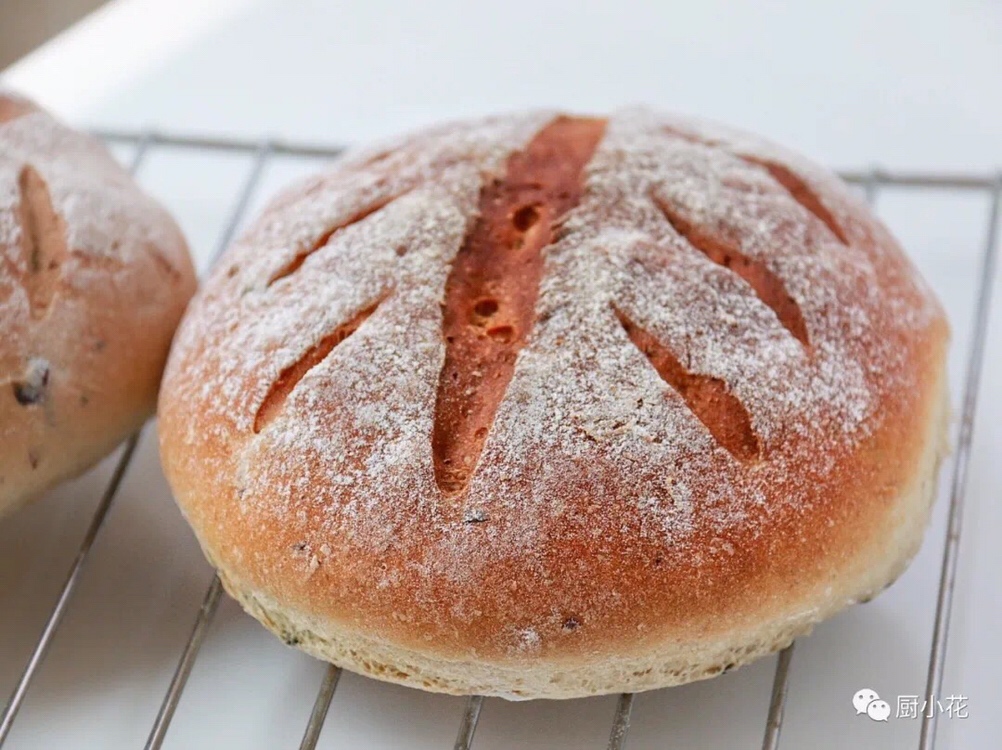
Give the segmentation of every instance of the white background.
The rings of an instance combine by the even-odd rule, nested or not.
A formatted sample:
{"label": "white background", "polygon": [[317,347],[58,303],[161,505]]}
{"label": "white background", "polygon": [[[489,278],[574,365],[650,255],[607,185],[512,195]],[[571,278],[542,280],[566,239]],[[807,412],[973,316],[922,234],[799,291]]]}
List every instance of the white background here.
{"label": "white background", "polygon": [[[77,125],[133,126],[354,143],[447,117],[539,105],[595,112],[637,102],[708,116],[761,132],[835,167],[902,167],[990,172],[1002,167],[1002,2],[977,2],[703,3],[577,2],[287,2],[120,0],[11,69],[3,77]],[[9,748],[141,747],[211,574],[170,498],[157,464],[154,430],[148,428],[53,649],[30,692]],[[915,748],[919,723],[893,718],[884,725],[854,715],[849,699],[859,687],[872,687],[887,699],[923,691],[952,460],[945,465],[942,497],[926,544],[909,572],[884,596],[839,616],[799,643],[794,662],[782,748]],[[1002,298],[994,306],[972,459],[960,578],[944,693],[969,695],[971,719],[941,721],[941,747],[994,748],[1002,732],[998,589],[1002,428]],[[172,748],[297,747],[323,666],[285,647],[224,601],[165,745]],[[0,694],[10,690],[52,603],[110,469],[109,462],[0,525]],[[932,194],[898,191],[880,194],[879,209],[942,296],[955,330],[951,376],[959,405],[988,200],[984,194]],[[775,658],[718,679],[638,697],[629,748],[756,748],[761,742]],[[451,748],[464,702],[345,675],[334,700],[320,747]],[[247,166],[246,159],[153,152],[139,179],[176,212],[203,267]],[[574,702],[486,703],[474,747],[483,748],[602,748],[616,701],[605,697]],[[270,169],[257,202],[292,176],[316,166],[289,160]]]}

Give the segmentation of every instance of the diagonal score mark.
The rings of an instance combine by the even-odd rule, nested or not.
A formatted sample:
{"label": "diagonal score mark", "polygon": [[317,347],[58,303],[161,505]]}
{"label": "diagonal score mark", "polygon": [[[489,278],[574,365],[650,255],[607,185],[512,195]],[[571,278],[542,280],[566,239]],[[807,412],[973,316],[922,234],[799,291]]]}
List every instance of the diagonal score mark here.
{"label": "diagonal score mark", "polygon": [[689,372],[668,348],[647,331],[641,328],[617,307],[613,305],[613,311],[630,340],[648,360],[661,378],[681,396],[690,410],[706,427],[717,442],[739,461],[748,462],[760,458],[761,450],[758,438],[753,430],[750,415],[737,397],[730,393],[725,382],[717,378]]}
{"label": "diagonal score mark", "polygon": [[[127,264],[115,254],[94,254],[70,247],[65,222],[55,208],[46,181],[32,165],[24,165],[18,177],[19,204],[17,211],[21,228],[22,252],[27,269],[24,285],[28,295],[30,314],[36,320],[45,316],[56,295],[65,264],[72,258],[79,266],[109,273],[119,271]],[[151,242],[144,247],[153,262],[172,284],[180,283],[182,275]],[[112,245],[112,251],[117,250],[117,245]]]}
{"label": "diagonal score mark", "polygon": [[782,325],[806,348],[810,347],[808,332],[800,307],[786,289],[783,281],[763,263],[745,255],[731,243],[690,222],[665,200],[655,195],[654,202],[671,226],[693,247],[713,262],[735,273],[750,285],[761,301],[773,311]]}
{"label": "diagonal score mark", "polygon": [[766,170],[789,194],[793,199],[827,226],[844,246],[850,244],[843,229],[812,188],[808,186],[806,182],[788,168],[776,162],[745,155],[737,155],[745,162]]}
{"label": "diagonal score mark", "polygon": [[327,358],[334,349],[357,331],[361,326],[377,309],[390,294],[385,294],[379,299],[356,313],[311,347],[295,362],[283,370],[270,388],[258,409],[254,422],[254,433],[260,433],[282,409],[290,394],[307,373]]}
{"label": "diagonal score mark", "polygon": [[[766,171],[790,196],[794,200],[823,223],[844,246],[850,244],[843,229],[835,219],[833,215],[806,181],[791,170],[778,162],[763,158],[727,151],[745,163]],[[699,136],[670,127],[664,127],[663,132],[670,136],[687,142],[712,148],[727,150],[725,144],[718,140]]]}
{"label": "diagonal score mark", "polygon": [[30,165],[25,165],[19,174],[18,179],[20,225],[22,229],[22,246],[28,273],[25,283],[28,293],[31,316],[36,319],[43,317],[54,296],[63,264],[68,256],[65,225],[53,206],[48,188],[42,176]]}
{"label": "diagonal score mark", "polygon": [[291,260],[274,274],[268,282],[269,287],[278,281],[295,273],[305,262],[307,258],[328,244],[331,239],[336,233],[365,219],[388,205],[401,196],[393,195],[374,202],[331,227],[316,239],[311,245],[297,253]]}
{"label": "diagonal score mark", "polygon": [[446,351],[438,385],[432,442],[435,480],[442,493],[457,494],[464,490],[476,466],[490,428],[513,373],[515,360],[530,334],[543,268],[543,249],[555,240],[557,227],[565,215],[579,203],[584,191],[583,172],[604,134],[605,120],[559,116],[541,129],[524,149],[509,156],[504,177],[486,182],[479,196],[479,215],[455,257],[446,283],[443,310],[443,335]]}

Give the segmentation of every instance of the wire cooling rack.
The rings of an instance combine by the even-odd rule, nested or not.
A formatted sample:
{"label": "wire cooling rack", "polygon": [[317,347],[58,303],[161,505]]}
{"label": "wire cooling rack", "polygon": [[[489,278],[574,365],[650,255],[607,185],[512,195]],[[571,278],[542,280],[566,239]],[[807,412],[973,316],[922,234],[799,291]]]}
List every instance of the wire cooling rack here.
{"label": "wire cooling rack", "polygon": [[[1002,203],[1002,174],[959,174],[887,171],[874,169],[841,173],[844,180],[861,188],[872,204],[882,188],[906,188],[976,192],[987,195],[990,203],[980,259],[969,351],[961,399],[960,420],[950,483],[947,523],[934,615],[925,696],[939,695],[943,681],[958,561],[974,424],[986,343],[993,281],[997,262],[1000,207]],[[271,140],[257,141],[144,131],[101,130],[95,133],[111,145],[132,148],[130,170],[135,174],[153,150],[179,150],[243,154],[251,160],[249,173],[237,193],[212,257],[213,263],[229,243],[243,220],[269,160],[282,155],[334,160],[343,150],[333,146]],[[94,513],[66,578],[0,718],[0,748],[4,745],[34,679],[64,618],[90,554],[133,457],[140,435],[134,433],[126,442]],[[218,578],[213,576],[145,744],[145,750],[158,750],[162,745],[192,669],[224,592]],[[778,655],[767,714],[763,718],[762,750],[779,749],[788,686],[794,661],[795,642]],[[324,673],[299,749],[312,750],[317,744],[342,671],[330,664]],[[607,750],[623,750],[628,740],[634,695],[624,693],[618,699],[608,739]],[[471,750],[484,701],[482,696],[468,696],[460,722],[453,750]],[[935,750],[938,713],[922,714],[918,750]]]}

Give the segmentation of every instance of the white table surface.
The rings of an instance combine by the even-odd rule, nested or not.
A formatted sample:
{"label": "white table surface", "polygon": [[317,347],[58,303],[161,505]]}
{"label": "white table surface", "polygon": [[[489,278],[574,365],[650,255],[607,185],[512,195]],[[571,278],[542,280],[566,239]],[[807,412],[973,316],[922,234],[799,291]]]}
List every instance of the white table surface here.
{"label": "white table surface", "polygon": [[[142,127],[354,143],[446,117],[542,104],[594,112],[637,102],[710,116],[767,134],[832,165],[991,171],[1002,166],[1002,4],[985,0],[960,3],[846,1],[829,4],[640,3],[448,2],[249,2],[245,0],[118,0],[0,76],[80,126]],[[171,500],[158,466],[153,429],[147,430],[58,635],[10,737],[9,748],[137,748],[147,734],[211,574]],[[854,715],[849,699],[857,689],[870,686],[886,698],[922,693],[944,532],[950,460],[927,542],[909,571],[887,593],[828,622],[797,644],[782,748],[915,748],[919,722],[894,718],[882,725]],[[944,691],[969,697],[970,718],[941,720],[940,748],[995,748],[1002,736],[999,590],[1002,466],[1002,280],[998,278],[970,470],[968,508]],[[324,667],[273,639],[227,599],[220,610],[167,739],[167,748],[296,748]],[[0,696],[12,687],[44,621],[112,466],[108,461],[0,525]],[[956,332],[950,375],[959,404],[987,207],[987,196],[900,192],[881,194],[878,208],[944,299]],[[756,748],[761,741],[775,657],[714,680],[639,696],[628,748]],[[320,747],[445,749],[453,743],[463,702],[345,675],[336,693]],[[203,267],[248,163],[236,157],[176,156],[157,150],[144,166],[139,179],[175,211]],[[485,703],[475,748],[604,748],[616,700],[612,696],[573,702]],[[270,169],[256,201],[312,165],[288,161]]]}

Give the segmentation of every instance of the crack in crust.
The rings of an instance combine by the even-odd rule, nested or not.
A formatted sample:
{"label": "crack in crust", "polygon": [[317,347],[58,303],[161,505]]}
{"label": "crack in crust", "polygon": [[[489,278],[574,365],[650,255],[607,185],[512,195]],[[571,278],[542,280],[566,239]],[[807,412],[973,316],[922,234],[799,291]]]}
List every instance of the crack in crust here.
{"label": "crack in crust", "polygon": [[810,348],[808,332],[800,307],[786,289],[783,281],[763,263],[745,255],[732,243],[704,227],[697,226],[690,222],[664,199],[654,196],[654,202],[671,226],[692,246],[712,261],[736,274],[749,284],[762,302],[772,309],[781,324],[806,348]]}
{"label": "crack in crust", "polygon": [[62,266],[69,254],[66,239],[66,226],[53,207],[47,186],[41,175],[30,164],[21,169],[18,179],[20,201],[18,210],[22,232],[22,249],[27,269],[24,283],[28,296],[31,315],[35,319],[43,318],[49,308],[57,288]]}
{"label": "crack in crust", "polygon": [[848,246],[849,242],[844,231],[817,195],[806,183],[803,179],[786,167],[773,161],[746,156],[738,156],[747,163],[759,167],[767,171],[790,195],[793,199],[827,226],[830,231],[834,234],[841,244]]}
{"label": "crack in crust", "polygon": [[556,240],[556,228],[566,213],[577,205],[584,191],[583,172],[604,133],[605,120],[561,116],[544,126],[523,150],[514,152],[508,159],[505,177],[489,181],[481,190],[478,216],[456,256],[446,283],[443,311],[443,334],[446,345],[445,362],[439,377],[432,442],[435,480],[440,490],[448,495],[463,492],[473,474],[495,416],[513,374],[516,358],[529,336],[543,268],[543,249]]}
{"label": "crack in crust", "polygon": [[717,442],[739,461],[748,462],[761,458],[761,447],[757,436],[753,430],[750,415],[738,398],[729,391],[726,383],[720,379],[691,372],[678,359],[670,349],[660,342],[649,332],[641,328],[621,310],[613,304],[613,311],[630,340],[644,355],[661,378],[666,383],[681,396],[690,410],[706,427]]}
{"label": "crack in crust", "polygon": [[295,273],[310,256],[328,244],[335,233],[361,221],[382,209],[401,196],[395,195],[377,201],[360,210],[345,220],[334,225],[316,239],[309,247],[299,252],[270,278],[267,284],[268,288],[278,281]]}
{"label": "crack in crust", "polygon": [[823,203],[814,190],[800,177],[787,167],[772,160],[736,153],[727,149],[725,144],[716,139],[704,138],[666,126],[662,131],[669,135],[694,144],[725,150],[745,163],[766,171],[790,196],[794,200],[823,223],[828,228],[841,244],[846,246],[851,245],[845,232],[831,212]]}
{"label": "crack in crust", "polygon": [[324,337],[309,349],[294,363],[283,370],[270,388],[258,409],[255,416],[253,429],[255,433],[259,433],[282,411],[289,396],[301,380],[315,367],[325,360],[335,348],[356,332],[367,319],[373,314],[390,294],[386,294],[373,303],[359,311],[353,316]]}

